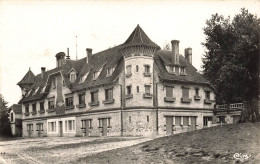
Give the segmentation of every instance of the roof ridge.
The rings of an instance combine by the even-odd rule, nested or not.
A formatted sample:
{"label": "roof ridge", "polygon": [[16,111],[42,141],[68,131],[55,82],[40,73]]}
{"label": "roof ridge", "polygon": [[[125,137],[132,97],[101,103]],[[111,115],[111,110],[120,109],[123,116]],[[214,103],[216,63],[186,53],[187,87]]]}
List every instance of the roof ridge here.
{"label": "roof ridge", "polygon": [[140,31],[141,30],[139,25],[138,24],[139,29],[138,27],[140,36],[141,39],[142,44],[143,42],[142,36]]}

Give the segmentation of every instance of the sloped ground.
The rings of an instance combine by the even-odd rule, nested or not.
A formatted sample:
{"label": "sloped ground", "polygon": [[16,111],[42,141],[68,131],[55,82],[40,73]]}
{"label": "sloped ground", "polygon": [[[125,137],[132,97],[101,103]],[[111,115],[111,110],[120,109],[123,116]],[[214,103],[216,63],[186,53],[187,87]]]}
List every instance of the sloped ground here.
{"label": "sloped ground", "polygon": [[[176,134],[176,135],[159,138],[133,146],[104,152],[89,156],[73,161],[73,163],[145,163],[188,163],[186,164],[195,163],[253,163],[251,164],[260,163],[260,124],[258,123],[253,124],[249,123],[237,124],[214,127],[200,130],[188,133]],[[241,153],[241,155],[246,155],[251,156],[247,159],[234,159],[234,153]]]}
{"label": "sloped ground", "polygon": [[74,137],[47,137],[43,138],[31,138],[14,140],[10,140],[10,139],[0,142],[0,163],[17,164],[35,164],[63,163],[70,163],[70,161],[75,161],[83,157],[109,150],[130,146],[146,141],[151,140],[151,138],[129,137],[111,137],[107,138],[101,137],[92,137],[88,138]]}

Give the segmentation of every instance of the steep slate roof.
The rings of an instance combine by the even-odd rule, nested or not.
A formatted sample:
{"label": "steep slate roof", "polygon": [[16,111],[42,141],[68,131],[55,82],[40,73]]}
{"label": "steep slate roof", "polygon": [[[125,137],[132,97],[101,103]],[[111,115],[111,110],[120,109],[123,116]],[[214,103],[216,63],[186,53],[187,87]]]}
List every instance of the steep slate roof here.
{"label": "steep slate roof", "polygon": [[159,76],[164,80],[177,81],[181,82],[194,83],[205,84],[209,84],[209,82],[197,72],[197,70],[193,65],[189,63],[187,59],[186,59],[181,55],[180,54],[179,61],[179,65],[182,66],[186,66],[186,69],[187,75],[184,76],[171,74],[167,71],[165,65],[171,64],[171,61],[170,63],[173,53],[172,55],[172,51],[159,50],[154,54],[155,63],[157,66],[159,70]]}
{"label": "steep slate roof", "polygon": [[[61,73],[64,79],[66,85],[72,92],[94,87],[102,85],[109,85],[115,82],[124,68],[124,58],[119,49],[130,46],[141,46],[160,47],[153,42],[149,38],[140,27],[139,25],[138,25],[127,40],[122,44],[105,50],[92,55],[87,64],[86,57],[79,60],[67,60],[61,67],[50,70],[43,73],[43,77],[40,73],[36,76],[35,76],[33,85],[29,88],[30,94],[22,98],[18,103],[23,103],[43,99],[49,94],[48,88],[50,87],[49,76],[52,74],[59,72]],[[172,52],[170,51],[158,50],[154,55],[154,60],[159,70],[159,75],[162,80],[166,80],[175,81],[196,83],[205,84],[209,84],[207,80],[200,75],[197,71],[184,57],[180,55],[180,65],[187,67],[187,76],[173,75],[168,73],[165,66],[169,64],[171,60]],[[72,84],[69,79],[69,71],[73,68],[77,73],[77,77],[76,81]],[[107,77],[107,69],[112,67],[116,68],[115,69],[111,76]],[[92,79],[93,73],[100,70],[101,71],[97,79],[95,80]],[[87,73],[89,74],[83,83],[79,83],[80,79],[79,77],[82,77]],[[25,77],[29,76],[28,73],[32,76],[29,70]]]}
{"label": "steep slate roof", "polygon": [[144,46],[159,47],[157,44],[150,40],[150,39],[145,33],[139,25],[137,25],[137,26],[133,32],[131,34],[127,40],[123,43],[123,47],[136,46],[142,46],[140,45]]}
{"label": "steep slate roof", "polygon": [[17,83],[17,85],[26,84],[33,84],[34,82],[34,80],[35,76],[33,72],[29,69],[29,70],[26,74],[22,79],[21,81]]}
{"label": "steep slate roof", "polygon": [[17,114],[22,114],[22,106],[18,104],[13,104],[9,109],[9,113],[12,109],[14,113]]}

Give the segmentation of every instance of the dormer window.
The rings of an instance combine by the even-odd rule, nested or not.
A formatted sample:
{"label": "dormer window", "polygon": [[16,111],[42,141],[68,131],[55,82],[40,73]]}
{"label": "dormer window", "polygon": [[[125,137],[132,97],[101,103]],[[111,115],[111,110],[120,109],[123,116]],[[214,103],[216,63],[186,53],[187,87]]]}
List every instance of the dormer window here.
{"label": "dormer window", "polygon": [[55,89],[56,87],[56,78],[53,78],[52,83],[52,88]]}
{"label": "dormer window", "polygon": [[95,72],[93,72],[93,80],[96,80],[99,74],[99,72],[97,71]]}
{"label": "dormer window", "polygon": [[110,67],[112,68],[108,68],[107,71],[107,77],[111,76],[114,70],[114,67]]}
{"label": "dormer window", "polygon": [[88,71],[86,74],[85,72],[85,75],[80,77],[80,79],[79,83],[83,83],[86,79],[89,73]]}
{"label": "dormer window", "polygon": [[174,74],[175,72],[175,67],[173,66],[166,66],[167,71],[171,74]]}
{"label": "dormer window", "polygon": [[70,75],[70,80],[73,84],[76,80],[76,73],[75,72],[71,72]]}
{"label": "dormer window", "polygon": [[186,68],[185,67],[181,67],[180,70],[180,75],[187,75],[186,70]]}

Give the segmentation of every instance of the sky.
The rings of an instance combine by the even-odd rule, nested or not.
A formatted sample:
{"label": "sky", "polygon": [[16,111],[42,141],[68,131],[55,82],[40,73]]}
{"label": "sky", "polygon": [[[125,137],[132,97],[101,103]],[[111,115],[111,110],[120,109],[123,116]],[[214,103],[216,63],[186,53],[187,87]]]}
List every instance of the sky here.
{"label": "sky", "polygon": [[[20,81],[30,68],[35,75],[41,73],[41,67],[46,67],[47,71],[56,67],[56,60],[55,55],[59,52],[66,52],[69,47],[71,59],[76,59],[76,49],[78,60],[86,56],[86,48],[93,48],[93,54],[114,46],[121,44],[127,39],[138,24],[143,29],[150,39],[162,48],[172,40],[179,40],[180,54],[184,55],[184,49],[188,47],[192,47],[192,63],[200,72],[202,63],[201,60],[205,50],[201,44],[205,39],[203,32],[206,20],[211,18],[211,15],[216,13],[232,17],[239,13],[241,8],[245,7],[251,13],[260,17],[260,1],[253,0],[219,1],[186,0],[182,1],[177,0],[171,1],[148,0],[144,1],[125,0],[121,1],[116,0],[102,1],[72,1],[68,0],[64,1],[43,1],[37,0],[21,1],[23,0],[10,1],[0,0],[0,94],[3,95],[9,106],[19,101],[21,97],[21,90],[16,84]],[[76,35],[77,37],[77,50],[76,47]]]}

